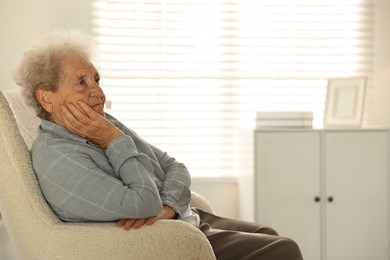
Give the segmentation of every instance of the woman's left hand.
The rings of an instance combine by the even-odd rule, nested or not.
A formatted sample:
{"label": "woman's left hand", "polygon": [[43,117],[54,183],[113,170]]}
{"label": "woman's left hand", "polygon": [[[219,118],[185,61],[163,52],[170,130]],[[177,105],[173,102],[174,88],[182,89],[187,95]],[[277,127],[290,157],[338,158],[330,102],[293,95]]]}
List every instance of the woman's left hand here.
{"label": "woman's left hand", "polygon": [[154,217],[143,219],[122,219],[117,222],[116,226],[118,227],[122,227],[126,230],[128,230],[132,228],[137,229],[141,227],[146,224],[147,225],[151,225],[155,223],[157,221],[161,219],[170,219],[175,218],[176,214],[176,213],[170,206],[166,205],[164,205],[162,210],[159,215],[158,215]]}

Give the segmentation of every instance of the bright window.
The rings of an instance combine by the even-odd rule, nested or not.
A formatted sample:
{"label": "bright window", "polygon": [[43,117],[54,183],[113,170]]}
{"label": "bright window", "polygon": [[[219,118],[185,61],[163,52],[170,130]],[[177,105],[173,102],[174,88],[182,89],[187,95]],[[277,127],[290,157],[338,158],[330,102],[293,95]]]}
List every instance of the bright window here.
{"label": "bright window", "polygon": [[239,168],[240,127],[254,127],[255,111],[309,111],[314,113],[314,127],[322,127],[327,78],[342,77],[367,76],[371,71],[373,59],[373,3],[368,0],[240,0],[232,1],[196,0],[169,0],[165,1],[151,0],[92,0],[92,30],[100,49],[99,55],[96,62],[102,76],[102,85],[111,103],[110,112],[149,142],[159,147],[186,164],[193,176],[220,176],[237,175]]}

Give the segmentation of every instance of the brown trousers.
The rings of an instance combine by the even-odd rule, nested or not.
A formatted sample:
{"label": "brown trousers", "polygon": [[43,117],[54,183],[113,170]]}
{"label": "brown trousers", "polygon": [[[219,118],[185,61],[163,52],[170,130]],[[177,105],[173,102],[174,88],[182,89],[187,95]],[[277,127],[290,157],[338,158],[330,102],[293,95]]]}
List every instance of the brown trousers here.
{"label": "brown trousers", "polygon": [[218,260],[248,260],[252,259],[261,260],[301,260],[303,259],[298,245],[290,239],[280,236],[271,228],[253,223],[239,220],[224,218],[208,213],[199,209],[193,209],[199,213],[201,221],[199,229],[203,232],[209,241],[213,249],[215,255]]}

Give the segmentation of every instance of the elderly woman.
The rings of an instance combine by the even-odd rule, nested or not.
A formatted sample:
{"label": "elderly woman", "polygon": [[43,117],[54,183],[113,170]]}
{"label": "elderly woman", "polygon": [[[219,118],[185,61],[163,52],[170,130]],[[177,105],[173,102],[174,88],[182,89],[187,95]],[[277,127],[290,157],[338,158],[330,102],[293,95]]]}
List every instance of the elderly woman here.
{"label": "elderly woman", "polygon": [[62,221],[116,221],[118,227],[122,227],[126,230],[152,224],[160,219],[174,219],[187,222],[199,228],[209,240],[218,259],[302,259],[299,248],[292,240],[278,236],[276,232],[270,228],[251,223],[218,217],[197,209],[190,209],[190,176],[185,166],[156,147],[148,143],[112,116],[104,112],[105,96],[99,84],[100,74],[91,62],[91,48],[89,36],[75,31],[57,31],[37,42],[22,58],[14,74],[15,82],[22,87],[27,102],[35,108],[38,116],[42,119],[38,136],[31,149],[33,165],[43,194],[51,207]]}

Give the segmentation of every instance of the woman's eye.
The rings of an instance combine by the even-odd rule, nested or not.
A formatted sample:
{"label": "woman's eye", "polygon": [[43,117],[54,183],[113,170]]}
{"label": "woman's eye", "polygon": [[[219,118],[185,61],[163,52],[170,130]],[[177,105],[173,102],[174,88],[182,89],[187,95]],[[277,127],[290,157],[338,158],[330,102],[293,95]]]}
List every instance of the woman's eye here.
{"label": "woman's eye", "polygon": [[84,85],[86,83],[84,79],[81,79],[79,82],[80,85]]}
{"label": "woman's eye", "polygon": [[96,78],[95,81],[98,85],[100,81],[100,78]]}

